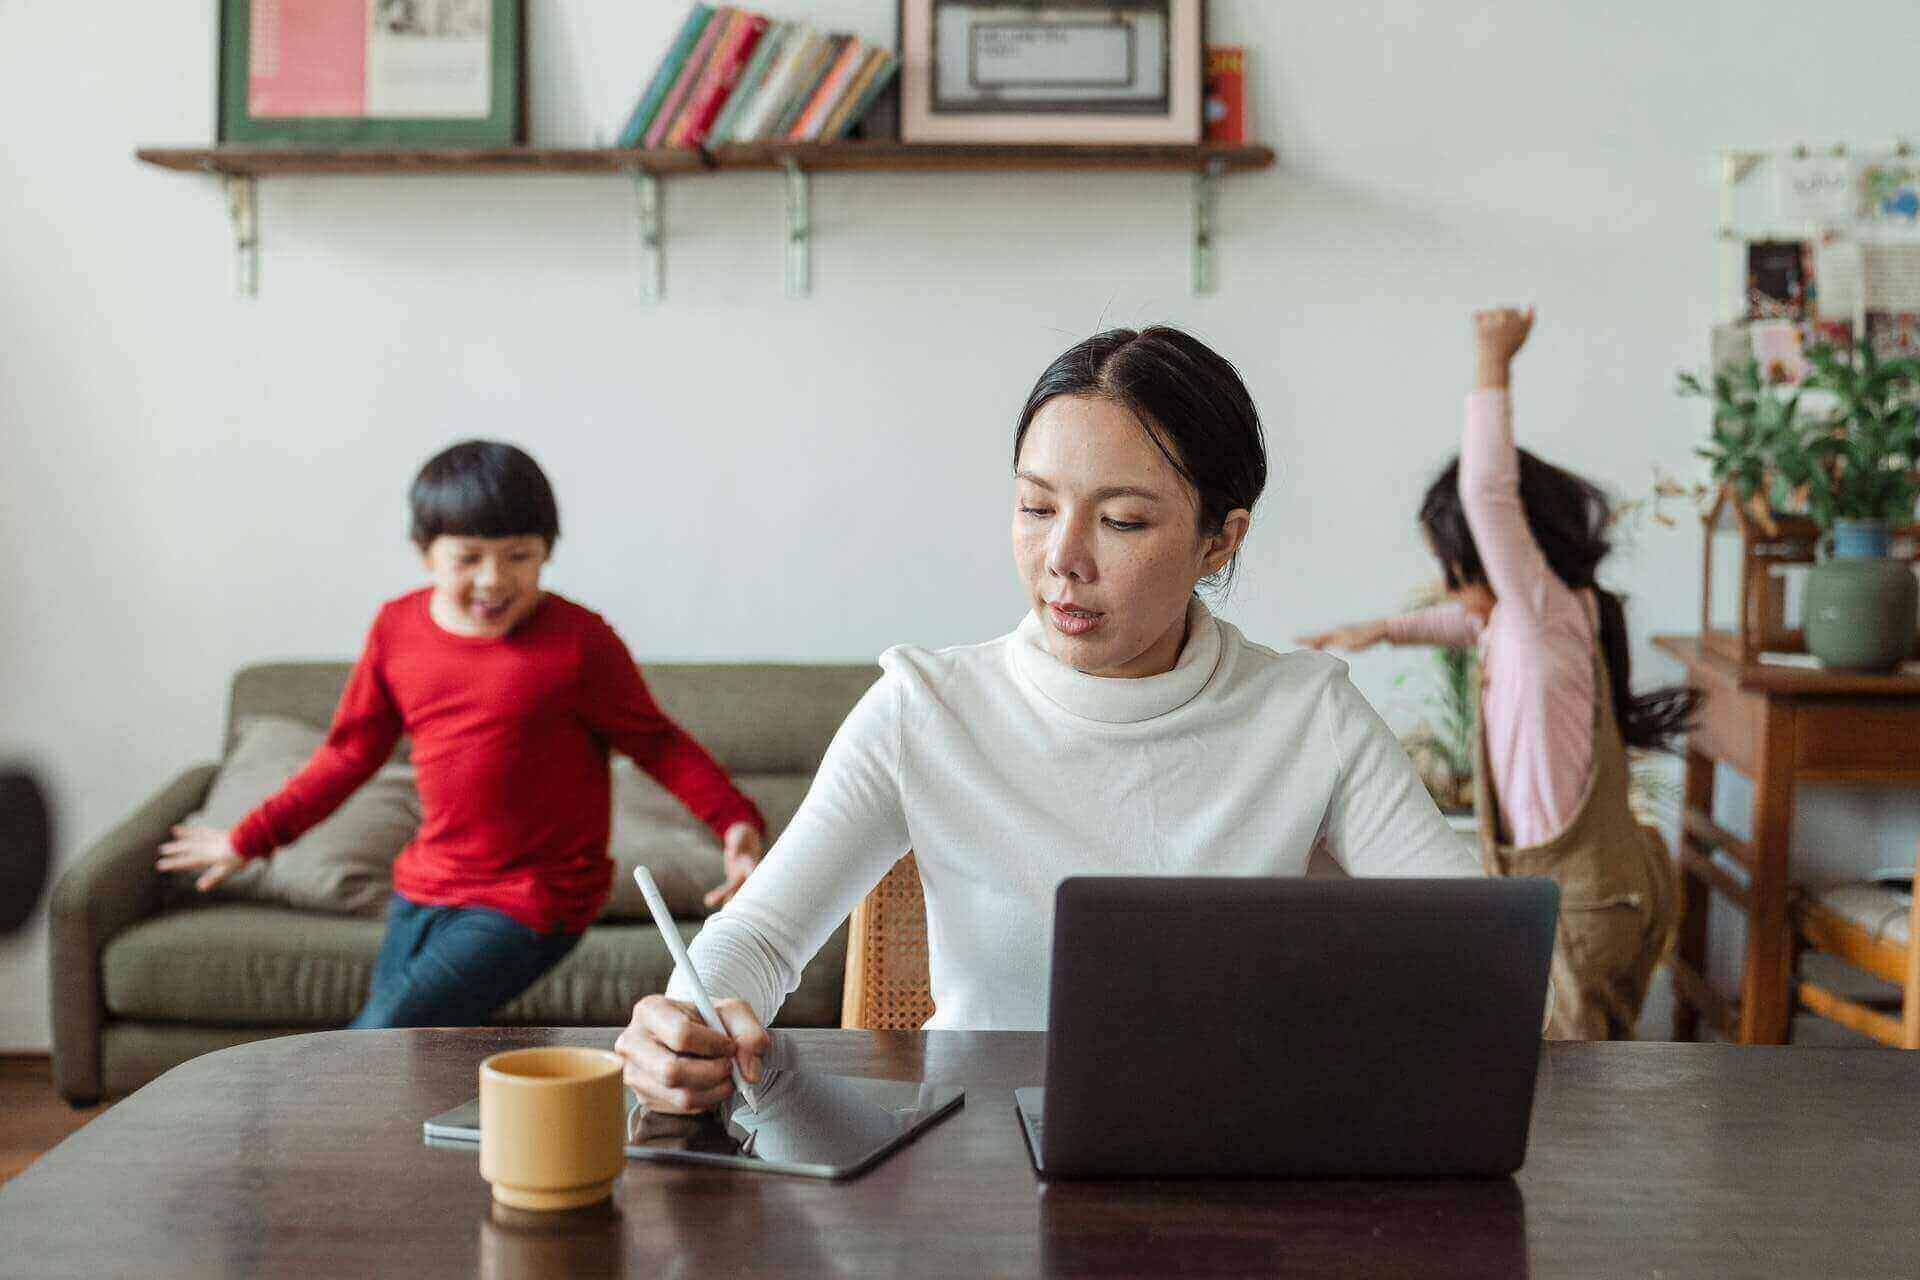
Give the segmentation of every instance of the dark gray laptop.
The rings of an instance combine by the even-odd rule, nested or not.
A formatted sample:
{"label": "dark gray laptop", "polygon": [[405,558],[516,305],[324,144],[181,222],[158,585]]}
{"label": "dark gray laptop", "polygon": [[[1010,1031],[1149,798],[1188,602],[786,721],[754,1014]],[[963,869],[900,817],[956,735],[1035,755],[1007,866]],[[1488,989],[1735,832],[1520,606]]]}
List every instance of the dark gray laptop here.
{"label": "dark gray laptop", "polygon": [[1042,1177],[1503,1177],[1521,1166],[1526,1149],[1559,891],[1546,879],[1323,879],[1078,877],[1062,882],[1056,895],[1045,1087],[1014,1094],[1035,1166]]}

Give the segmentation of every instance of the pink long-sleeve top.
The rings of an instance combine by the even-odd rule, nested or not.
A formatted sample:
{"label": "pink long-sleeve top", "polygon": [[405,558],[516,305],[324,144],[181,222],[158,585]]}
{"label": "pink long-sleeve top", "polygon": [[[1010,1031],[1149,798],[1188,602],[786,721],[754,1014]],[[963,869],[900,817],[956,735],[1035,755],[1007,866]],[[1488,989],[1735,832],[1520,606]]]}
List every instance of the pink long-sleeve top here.
{"label": "pink long-sleeve top", "polygon": [[1458,482],[1464,513],[1496,601],[1483,627],[1452,603],[1388,620],[1388,636],[1393,644],[1436,644],[1478,647],[1481,670],[1481,722],[1506,839],[1518,848],[1544,843],[1568,828],[1582,799],[1592,765],[1596,615],[1591,591],[1569,589],[1553,572],[1528,528],[1519,490],[1519,464],[1512,433],[1510,395],[1503,389],[1482,389],[1468,395]]}

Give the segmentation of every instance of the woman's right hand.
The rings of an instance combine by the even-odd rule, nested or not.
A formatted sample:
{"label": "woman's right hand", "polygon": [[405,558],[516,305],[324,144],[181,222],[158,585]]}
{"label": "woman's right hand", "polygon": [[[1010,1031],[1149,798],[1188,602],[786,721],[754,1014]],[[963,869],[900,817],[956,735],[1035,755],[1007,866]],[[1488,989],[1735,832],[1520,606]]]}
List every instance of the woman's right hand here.
{"label": "woman's right hand", "polygon": [[1367,649],[1387,640],[1388,632],[1385,621],[1371,621],[1344,626],[1330,631],[1298,637],[1298,643],[1315,650],[1336,649],[1355,651]]}
{"label": "woman's right hand", "polygon": [[623,1081],[650,1111],[685,1115],[709,1110],[732,1094],[730,1068],[736,1061],[749,1084],[760,1081],[763,1062],[772,1049],[771,1037],[747,1003],[736,999],[717,999],[714,1007],[729,1030],[724,1034],[707,1026],[693,1004],[650,994],[635,1005],[630,1023],[615,1042],[614,1050],[624,1061]]}

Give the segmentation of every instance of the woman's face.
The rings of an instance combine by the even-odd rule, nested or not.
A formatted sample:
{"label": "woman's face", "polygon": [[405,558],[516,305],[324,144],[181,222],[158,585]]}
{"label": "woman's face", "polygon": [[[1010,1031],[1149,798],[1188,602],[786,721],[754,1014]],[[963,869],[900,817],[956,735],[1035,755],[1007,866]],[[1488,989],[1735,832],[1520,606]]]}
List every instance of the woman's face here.
{"label": "woman's face", "polygon": [[1216,536],[1203,535],[1198,528],[1198,498],[1190,484],[1175,471],[1126,407],[1103,398],[1062,396],[1047,402],[1030,424],[1017,461],[1012,537],[1015,560],[1050,651],[1057,660],[1091,675],[1138,678],[1163,673],[1175,666],[1185,637],[1185,612],[1197,581],[1227,565],[1248,528],[1248,511],[1232,511]]}

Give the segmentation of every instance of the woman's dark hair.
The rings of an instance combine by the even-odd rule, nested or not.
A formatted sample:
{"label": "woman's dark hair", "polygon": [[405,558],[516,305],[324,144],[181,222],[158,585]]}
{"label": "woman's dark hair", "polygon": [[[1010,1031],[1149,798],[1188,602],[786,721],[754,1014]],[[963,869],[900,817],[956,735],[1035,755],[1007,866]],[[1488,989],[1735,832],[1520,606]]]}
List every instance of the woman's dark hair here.
{"label": "woman's dark hair", "polygon": [[[1683,686],[1671,686],[1635,697],[1630,687],[1630,651],[1621,597],[1600,587],[1594,578],[1599,562],[1612,550],[1607,535],[1612,513],[1609,501],[1599,487],[1520,448],[1518,452],[1520,498],[1529,529],[1553,572],[1570,590],[1592,589],[1598,605],[1600,646],[1608,670],[1617,725],[1627,746],[1672,751],[1674,737],[1687,729],[1697,711],[1698,693]],[[1418,519],[1443,567],[1449,589],[1486,582],[1486,572],[1467,522],[1459,491],[1459,461],[1457,457],[1446,466],[1426,491]]]}
{"label": "woman's dark hair", "polygon": [[[1105,398],[1127,409],[1176,472],[1192,485],[1199,498],[1199,526],[1204,535],[1217,535],[1232,510],[1251,510],[1265,487],[1268,472],[1263,433],[1253,400],[1233,364],[1194,337],[1172,327],[1156,326],[1142,330],[1112,329],[1085,340],[1058,357],[1038,379],[1019,416],[1012,455],[1017,470],[1024,439],[1035,417],[1046,404],[1062,395]],[[1230,586],[1235,562],[1230,562],[1209,585]]]}
{"label": "woman's dark hair", "polygon": [[473,440],[457,444],[432,457],[421,469],[410,488],[411,540],[424,551],[439,535],[498,538],[530,535],[542,537],[550,550],[560,534],[556,500],[547,478],[534,460],[519,448],[502,442]]}

